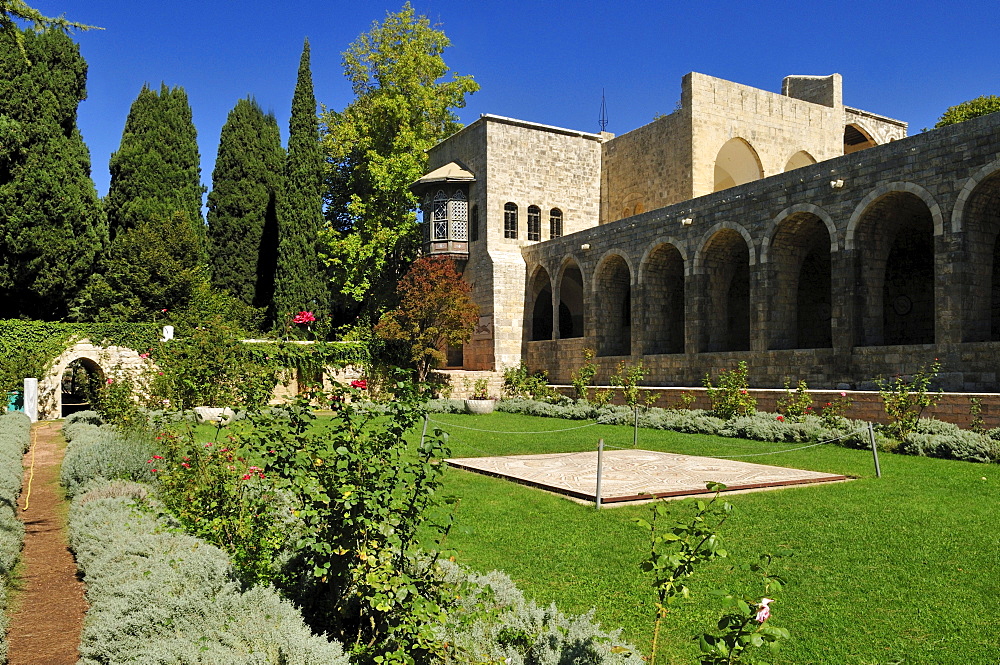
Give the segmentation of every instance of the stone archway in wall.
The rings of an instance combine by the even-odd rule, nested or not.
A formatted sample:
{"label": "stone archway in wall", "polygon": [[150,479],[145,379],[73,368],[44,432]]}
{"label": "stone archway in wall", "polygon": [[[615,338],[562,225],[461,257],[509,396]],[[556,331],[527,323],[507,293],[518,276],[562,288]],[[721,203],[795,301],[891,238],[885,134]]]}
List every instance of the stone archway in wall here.
{"label": "stone archway in wall", "polygon": [[103,381],[127,378],[132,380],[134,385],[141,386],[145,373],[151,366],[149,361],[140,357],[139,352],[126,347],[111,346],[105,347],[92,344],[89,340],[80,340],[67,349],[55,359],[46,375],[39,379],[38,416],[39,420],[49,420],[63,417],[63,379],[68,369],[73,365],[86,367],[89,372],[98,374]]}
{"label": "stone archway in wall", "polygon": [[560,339],[581,338],[585,333],[585,314],[583,277],[579,266],[575,260],[571,260],[562,268],[559,287],[558,333]]}
{"label": "stone archway in wall", "polygon": [[664,243],[657,246],[649,255],[641,271],[644,293],[643,326],[644,354],[672,354],[684,352],[685,309],[684,290],[685,286],[684,261],[682,254],[674,244]]}
{"label": "stone archway in wall", "polygon": [[719,191],[760,179],[764,176],[760,160],[756,152],[746,140],[737,137],[729,140],[722,146],[716,158],[715,169],[714,191]]}
{"label": "stone archway in wall", "polygon": [[772,286],[769,290],[771,303],[769,316],[770,322],[769,349],[828,348],[832,346],[832,296],[831,239],[827,225],[816,213],[800,211],[790,215],[779,222],[769,248],[768,259]]}
{"label": "stone archway in wall", "polygon": [[1000,341],[1000,171],[995,171],[978,182],[966,201],[962,211],[961,228],[965,236],[965,248],[967,259],[969,284],[966,291],[962,293],[963,329],[962,342]]}
{"label": "stone archway in wall", "polygon": [[529,284],[528,310],[530,325],[528,340],[533,341],[551,340],[553,336],[553,322],[552,289],[551,280],[548,272],[544,267],[538,266]]}
{"label": "stone archway in wall", "polygon": [[870,202],[858,219],[853,245],[856,249],[857,270],[856,307],[856,345],[861,346],[927,344],[935,342],[935,254],[934,245],[935,225],[934,216],[923,199],[910,191],[892,191]]}
{"label": "stone archway in wall", "polygon": [[605,258],[597,268],[594,285],[594,297],[598,313],[596,323],[598,356],[620,356],[631,355],[632,315],[631,271],[627,262],[621,255],[611,254]]}
{"label": "stone archway in wall", "polygon": [[714,233],[706,242],[701,251],[700,267],[707,290],[706,328],[703,332],[701,352],[732,351],[746,351],[750,349],[750,249],[743,234],[731,228],[722,228]]}

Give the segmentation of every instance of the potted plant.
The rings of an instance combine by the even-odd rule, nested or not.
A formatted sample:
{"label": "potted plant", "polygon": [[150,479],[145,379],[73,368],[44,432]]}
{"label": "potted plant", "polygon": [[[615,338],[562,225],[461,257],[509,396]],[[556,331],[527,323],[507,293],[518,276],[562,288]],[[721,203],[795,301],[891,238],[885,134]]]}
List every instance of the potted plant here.
{"label": "potted plant", "polygon": [[473,414],[486,414],[494,412],[495,399],[491,398],[488,393],[488,379],[482,378],[475,381],[471,397],[465,400],[466,412]]}

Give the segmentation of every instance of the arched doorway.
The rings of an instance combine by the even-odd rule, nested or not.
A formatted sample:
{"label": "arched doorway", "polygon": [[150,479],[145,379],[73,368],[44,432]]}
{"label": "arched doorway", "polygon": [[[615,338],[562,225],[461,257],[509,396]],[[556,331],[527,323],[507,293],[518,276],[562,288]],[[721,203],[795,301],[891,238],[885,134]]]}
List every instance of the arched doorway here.
{"label": "arched doorway", "polygon": [[733,138],[726,142],[718,153],[715,166],[715,180],[714,191],[718,191],[761,179],[764,174],[757,154],[747,141],[741,138]]}
{"label": "arched doorway", "polygon": [[816,214],[800,212],[781,220],[770,246],[770,271],[773,287],[769,289],[771,295],[769,349],[816,348],[832,347],[832,306],[830,238],[828,228]]}
{"label": "arched doorway", "polygon": [[81,357],[69,362],[62,374],[60,383],[61,397],[61,408],[60,417],[65,417],[77,412],[95,408],[99,393],[107,380],[103,371],[97,363],[90,359]]}
{"label": "arched doorway", "polygon": [[684,261],[679,250],[673,244],[662,244],[650,253],[643,271],[645,311],[644,352],[650,354],[684,353],[685,302],[684,297]]}
{"label": "arched doorway", "polygon": [[750,299],[749,248],[742,234],[733,229],[725,228],[713,234],[703,247],[701,266],[707,285],[707,299],[708,309],[705,315],[706,328],[703,332],[702,351],[745,351],[750,349]]}
{"label": "arched doorway", "polygon": [[934,226],[932,214],[924,201],[914,193],[896,191],[884,195],[872,202],[860,216],[854,245],[858,248],[857,299],[856,304],[859,324],[856,337],[857,345],[899,345],[933,343],[935,330],[934,265]]}
{"label": "arched doorway", "polygon": [[964,232],[970,283],[967,292],[962,294],[964,327],[963,342],[1000,341],[1000,170],[984,178],[975,188],[965,204],[961,227]]}
{"label": "arched doorway", "polygon": [[631,354],[632,315],[631,272],[627,263],[621,255],[613,254],[605,259],[598,268],[595,284],[595,298],[598,308],[597,331],[597,356],[618,356]]}
{"label": "arched doorway", "polygon": [[563,270],[559,286],[559,311],[558,322],[560,339],[578,338],[584,336],[585,324],[583,281],[582,273],[578,265],[574,262],[570,262]]}
{"label": "arched doorway", "polygon": [[553,314],[551,281],[548,273],[544,267],[539,267],[536,271],[529,287],[530,327],[529,340],[533,341],[550,340],[553,334]]}

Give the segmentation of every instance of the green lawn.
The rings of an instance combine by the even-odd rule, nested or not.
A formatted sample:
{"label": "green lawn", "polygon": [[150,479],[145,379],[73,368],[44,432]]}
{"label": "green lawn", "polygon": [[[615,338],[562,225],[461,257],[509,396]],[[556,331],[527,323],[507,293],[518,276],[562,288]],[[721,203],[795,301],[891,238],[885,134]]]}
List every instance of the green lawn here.
{"label": "green lawn", "polygon": [[[759,553],[791,546],[797,554],[779,563],[790,583],[773,604],[773,621],[793,633],[774,662],[855,664],[922,663],[968,665],[1000,662],[1000,537],[994,521],[1000,510],[1000,470],[997,466],[882,454],[883,479],[875,479],[870,452],[824,446],[749,461],[857,476],[858,480],[846,483],[792,488],[732,496],[737,511],[722,531],[731,558],[705,566],[691,578],[692,599],[668,617],[659,663],[696,663],[693,636],[713,626],[721,608],[707,592],[714,589],[758,591],[746,574],[730,571],[732,563],[749,562]],[[649,515],[649,506],[612,507],[600,511],[536,489],[456,469],[447,470],[444,492],[463,498],[447,546],[457,551],[457,560],[478,570],[503,569],[531,596],[542,603],[554,602],[566,612],[582,612],[593,608],[605,627],[620,627],[641,650],[648,651],[652,627],[652,588],[637,566],[649,548],[643,531],[630,518]],[[562,433],[521,435],[516,432],[564,429],[584,423],[497,413],[488,416],[432,415],[439,422],[504,432],[493,434],[440,425],[451,432],[452,455],[515,454],[594,450],[599,437],[611,445],[632,446],[632,431],[629,427],[597,426]],[[731,455],[790,448],[795,444],[774,444],[640,429],[640,448],[692,454]],[[674,501],[670,508],[679,515],[689,515],[689,502]]]}

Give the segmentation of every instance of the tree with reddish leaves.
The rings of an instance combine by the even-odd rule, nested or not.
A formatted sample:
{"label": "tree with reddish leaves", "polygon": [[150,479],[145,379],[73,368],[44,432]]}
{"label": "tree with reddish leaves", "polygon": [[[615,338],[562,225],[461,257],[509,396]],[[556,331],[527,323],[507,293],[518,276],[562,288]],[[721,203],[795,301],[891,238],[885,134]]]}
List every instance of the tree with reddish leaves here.
{"label": "tree with reddish leaves", "polygon": [[448,345],[454,346],[468,342],[478,320],[479,310],[471,297],[471,287],[462,278],[451,259],[443,257],[422,257],[413,263],[408,271],[397,283],[397,293],[400,303],[397,308],[383,315],[375,330],[376,334],[387,340],[401,340],[409,343],[411,359],[415,364],[418,381],[424,381],[432,369],[442,366],[446,360],[445,351]]}

